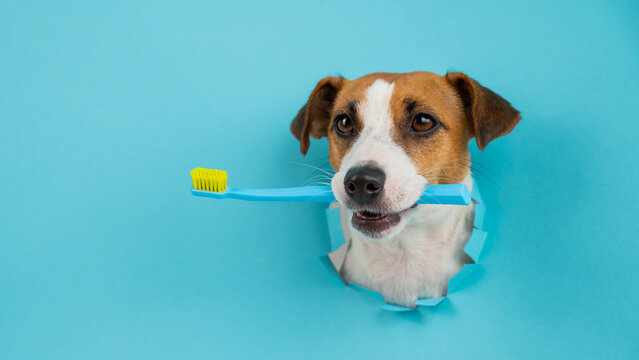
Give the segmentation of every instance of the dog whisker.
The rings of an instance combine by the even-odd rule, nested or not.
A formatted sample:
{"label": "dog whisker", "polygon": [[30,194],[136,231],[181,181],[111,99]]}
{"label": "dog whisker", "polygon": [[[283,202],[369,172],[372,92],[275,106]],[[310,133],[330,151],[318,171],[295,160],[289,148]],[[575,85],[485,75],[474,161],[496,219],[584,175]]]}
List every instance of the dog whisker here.
{"label": "dog whisker", "polygon": [[307,184],[307,186],[322,185],[326,185],[330,186],[331,185],[330,183],[320,182],[313,182],[309,184]]}
{"label": "dog whisker", "polygon": [[333,176],[329,176],[325,174],[318,174],[311,176],[314,177],[323,177],[329,179],[333,178],[331,177]]}
{"label": "dog whisker", "polygon": [[434,172],[437,171],[445,169],[472,169],[469,167],[451,166],[442,166],[444,167],[440,167],[428,170],[429,171],[423,171],[418,174],[423,176]]}
{"label": "dog whisker", "polygon": [[330,182],[332,179],[333,178],[327,175],[323,174],[320,173],[312,176],[304,182],[304,186],[308,185],[310,182],[327,181],[329,182],[323,184],[330,185]]}
{"label": "dog whisker", "polygon": [[323,175],[316,175],[311,177],[306,181],[319,180],[326,180],[331,181],[332,179],[332,177],[330,177]]}
{"label": "dog whisker", "polygon": [[[453,166],[431,167],[427,168],[418,173],[420,176],[424,176],[428,181],[428,175],[436,171],[446,169],[462,169],[466,168],[470,170],[473,175],[481,176],[485,178],[495,185],[500,191],[504,189],[493,179],[489,176],[484,173],[483,171],[464,163],[459,160],[454,160],[459,162],[459,166]],[[448,178],[447,181],[454,181],[456,180]]]}
{"label": "dog whisker", "polygon": [[[452,160],[446,161],[436,165],[422,169],[421,173],[432,171],[442,168],[442,165],[445,165],[457,162],[461,159],[454,159]],[[461,165],[464,165],[468,167],[468,166],[464,164]]]}
{"label": "dog whisker", "polygon": [[433,181],[437,181],[441,180],[453,182],[456,180],[449,177],[445,177],[441,176],[443,177],[431,177],[425,178],[430,185],[431,183],[432,185]]}
{"label": "dog whisker", "polygon": [[314,169],[317,171],[320,171],[330,176],[332,176],[336,173],[335,172],[331,172],[326,170],[319,167],[308,164],[302,163],[292,162],[288,162],[291,164],[297,165],[304,166]]}
{"label": "dog whisker", "polygon": [[[484,171],[491,171],[489,168],[477,162],[470,159],[458,159],[458,162],[463,165],[466,166],[471,169],[471,171],[475,176],[475,174],[480,175],[487,179],[501,190],[503,190],[501,186],[493,179],[489,176],[484,173]],[[470,163],[472,165],[465,164],[461,161],[465,161]],[[484,168],[481,170],[477,169],[477,167],[479,167]]]}
{"label": "dog whisker", "polygon": [[458,159],[459,162],[464,161],[468,162],[472,165],[474,166],[478,166],[485,169],[489,171],[492,170],[478,162],[471,159]]}

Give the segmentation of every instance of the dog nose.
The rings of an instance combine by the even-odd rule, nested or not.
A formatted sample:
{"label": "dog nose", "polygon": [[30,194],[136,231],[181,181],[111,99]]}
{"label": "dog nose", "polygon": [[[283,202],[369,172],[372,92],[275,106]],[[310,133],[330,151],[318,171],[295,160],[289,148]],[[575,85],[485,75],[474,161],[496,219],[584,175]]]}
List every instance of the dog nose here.
{"label": "dog nose", "polygon": [[346,192],[351,199],[358,203],[363,204],[369,203],[375,200],[382,192],[385,181],[385,173],[380,169],[369,166],[350,168],[345,177],[344,184]]}

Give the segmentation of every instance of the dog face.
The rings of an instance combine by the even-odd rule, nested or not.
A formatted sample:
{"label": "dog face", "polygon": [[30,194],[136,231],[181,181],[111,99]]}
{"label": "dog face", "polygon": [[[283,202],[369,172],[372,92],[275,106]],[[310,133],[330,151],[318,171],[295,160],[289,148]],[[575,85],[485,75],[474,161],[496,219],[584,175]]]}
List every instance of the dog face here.
{"label": "dog face", "polygon": [[329,141],[329,160],[336,172],[331,183],[336,198],[341,205],[350,211],[352,228],[369,240],[382,241],[392,238],[404,229],[421,206],[415,204],[428,184],[459,183],[466,177],[470,168],[468,142],[473,136],[482,150],[490,141],[511,131],[520,119],[519,113],[507,101],[462,73],[450,73],[444,76],[426,72],[416,72],[403,74],[375,73],[350,81],[343,78],[329,77],[319,82],[305,105],[291,124],[291,131],[300,140],[302,153],[306,154],[309,144],[309,136],[318,137],[327,136]]}

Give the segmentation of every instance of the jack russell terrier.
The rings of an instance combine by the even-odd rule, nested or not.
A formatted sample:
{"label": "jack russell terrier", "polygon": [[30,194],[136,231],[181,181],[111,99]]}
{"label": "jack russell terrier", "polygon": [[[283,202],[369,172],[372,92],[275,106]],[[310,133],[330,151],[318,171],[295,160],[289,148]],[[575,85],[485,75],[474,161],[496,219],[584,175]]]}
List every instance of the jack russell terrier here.
{"label": "jack russell terrier", "polygon": [[519,113],[509,102],[464,74],[457,72],[442,76],[428,72],[401,73],[373,73],[351,81],[341,77],[328,77],[319,81],[308,100],[291,123],[290,129],[301,145],[302,155],[309,149],[309,135],[315,138],[328,137],[330,163],[336,172],[331,181],[332,190],[339,204],[347,250],[340,272],[344,280],[381,293],[387,303],[413,308],[417,299],[445,296],[449,279],[457,273],[463,265],[473,261],[462,251],[472,232],[474,206],[436,205],[417,205],[416,201],[429,184],[463,183],[472,191],[473,182],[470,171],[469,140],[474,137],[480,150],[493,140],[510,132],[521,118]]}

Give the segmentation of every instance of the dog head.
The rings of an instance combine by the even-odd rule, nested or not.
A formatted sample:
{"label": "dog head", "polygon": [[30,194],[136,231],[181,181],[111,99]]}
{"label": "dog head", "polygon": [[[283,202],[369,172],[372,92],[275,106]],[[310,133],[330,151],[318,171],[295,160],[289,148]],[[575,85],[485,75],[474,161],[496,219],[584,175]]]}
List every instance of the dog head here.
{"label": "dog head", "polygon": [[415,204],[428,184],[461,183],[470,169],[468,143],[473,136],[481,151],[491,141],[510,132],[520,119],[519,113],[506,100],[462,73],[449,73],[443,76],[427,72],[414,72],[405,74],[373,73],[351,81],[340,77],[326,77],[319,82],[291,124],[291,131],[300,142],[302,154],[306,154],[309,147],[309,137],[328,137],[330,162],[336,172],[331,182],[332,189],[338,202],[352,213],[351,226],[369,240],[382,241],[398,234],[410,221],[419,206]]}

